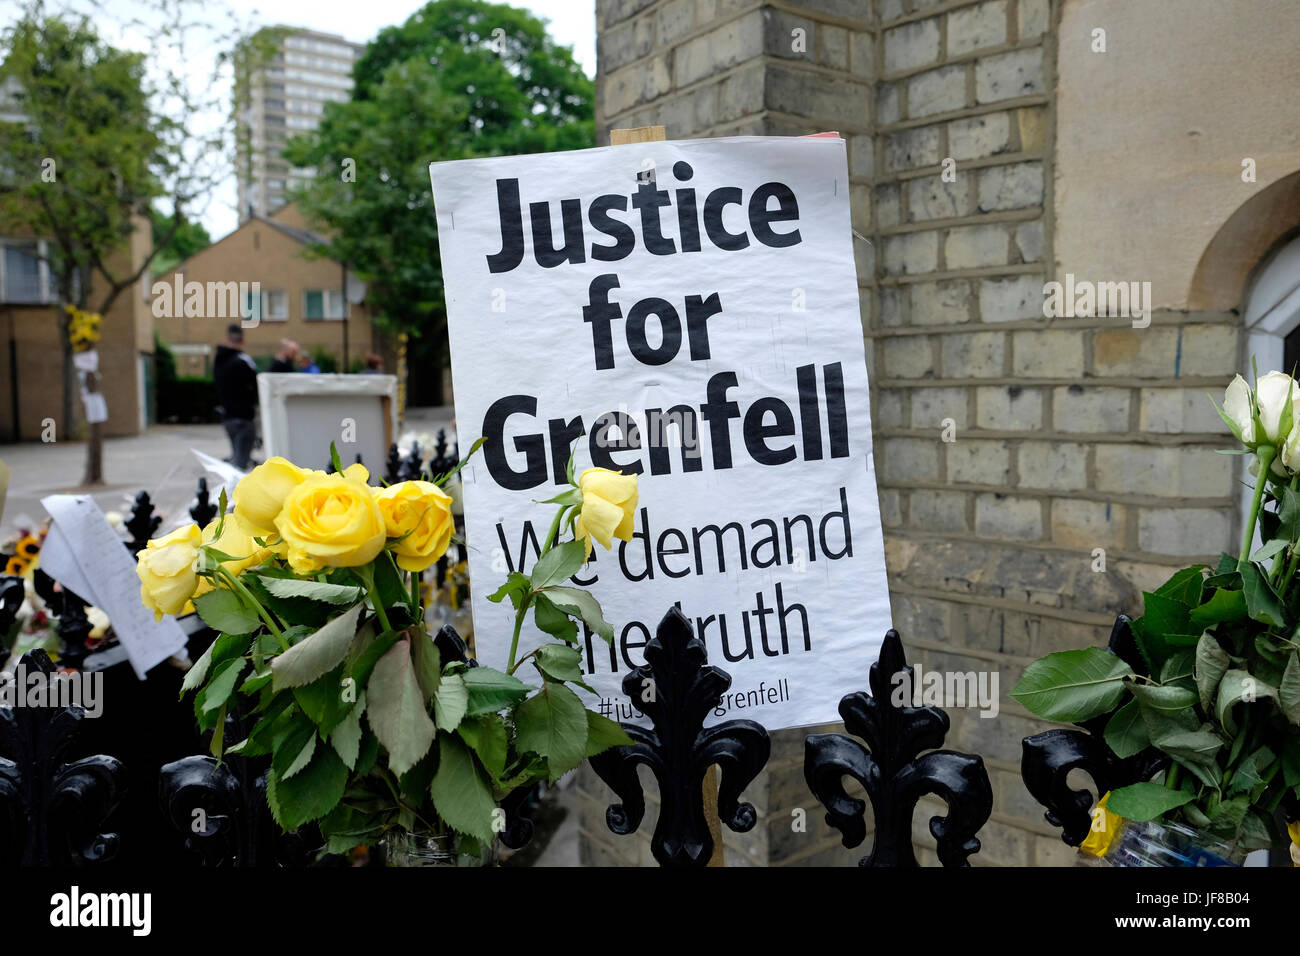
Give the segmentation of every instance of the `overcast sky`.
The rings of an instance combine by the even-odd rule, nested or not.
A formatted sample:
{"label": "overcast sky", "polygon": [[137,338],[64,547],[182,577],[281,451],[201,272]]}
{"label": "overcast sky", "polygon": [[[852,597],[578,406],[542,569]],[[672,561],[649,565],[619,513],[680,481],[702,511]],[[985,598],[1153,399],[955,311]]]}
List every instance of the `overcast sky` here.
{"label": "overcast sky", "polygon": [[[223,33],[234,24],[250,27],[277,25],[308,28],[340,35],[359,44],[369,42],[381,28],[402,23],[424,3],[415,0],[213,0],[198,9],[212,10],[212,21]],[[594,76],[596,60],[594,0],[511,0],[513,6],[526,8],[549,23],[549,32],[560,44],[572,47],[575,58],[589,76]],[[88,13],[104,38],[116,45],[139,50],[147,49],[142,31],[126,26],[134,19],[148,17],[157,0],[55,0],[47,8],[69,7]],[[199,217],[215,241],[237,225],[236,189],[232,163],[230,171]],[[197,87],[205,86],[221,47],[213,37],[192,34],[193,46],[188,55],[186,72]],[[223,120],[220,113],[189,118],[192,129],[210,129]],[[0,0],[0,25],[11,23],[19,4],[12,0]],[[223,97],[225,109],[229,107],[229,91],[213,89]]]}

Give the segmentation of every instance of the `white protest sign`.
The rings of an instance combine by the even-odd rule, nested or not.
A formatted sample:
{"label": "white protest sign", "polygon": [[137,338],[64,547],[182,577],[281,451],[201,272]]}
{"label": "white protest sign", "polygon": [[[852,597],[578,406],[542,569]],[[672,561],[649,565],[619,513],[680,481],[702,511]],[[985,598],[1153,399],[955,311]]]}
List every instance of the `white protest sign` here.
{"label": "white protest sign", "polygon": [[41,568],[53,579],[105,613],[138,678],[143,680],[148,670],[186,647],[186,635],[174,617],[166,616],[159,622],[142,604],[135,560],[104,517],[94,499],[87,495],[51,495],[41,501],[53,520],[40,554]]}
{"label": "white protest sign", "polygon": [[[593,590],[616,633],[612,648],[587,634],[583,667],[601,699],[587,704],[616,720],[642,719],[620,686],[668,608],[678,605],[708,649],[709,661],[733,675],[732,687],[708,721],[747,716],[772,729],[835,721],[841,696],[862,688],[891,619],[872,457],[867,378],[852,246],[845,145],[839,138],[745,138],[645,143],[560,153],[436,163],[431,168],[448,313],[458,430],[466,444],[481,435],[488,441],[463,474],[477,654],[489,666],[504,667],[512,634],[513,608],[486,600],[511,570],[530,569],[555,509],[535,503],[564,490],[568,450],[577,439],[577,463],[637,473],[640,495],[633,541],[595,552],[573,583]],[[519,654],[550,638],[534,629],[530,616]]]}

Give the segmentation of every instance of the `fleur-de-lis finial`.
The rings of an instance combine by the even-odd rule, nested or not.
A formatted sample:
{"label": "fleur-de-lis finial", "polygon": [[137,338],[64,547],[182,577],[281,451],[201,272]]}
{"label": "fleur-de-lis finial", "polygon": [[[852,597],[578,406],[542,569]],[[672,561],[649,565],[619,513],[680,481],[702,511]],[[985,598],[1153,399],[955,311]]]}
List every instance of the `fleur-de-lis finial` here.
{"label": "fleur-de-lis finial", "polygon": [[[1045,818],[1050,825],[1061,828],[1063,841],[1070,846],[1079,846],[1091,831],[1093,796],[1089,789],[1075,789],[1068,784],[1072,770],[1082,770],[1090,776],[1101,794],[1133,783],[1148,780],[1168,765],[1170,759],[1151,746],[1125,760],[1117,757],[1106,743],[1103,735],[1108,714],[1078,724],[1082,729],[1053,729],[1023,738],[1021,768],[1023,781],[1033,797],[1046,808]],[[1138,674],[1147,675],[1147,668],[1137,648],[1127,616],[1120,615],[1113,626],[1107,650],[1124,660]]]}
{"label": "fleur-de-lis finial", "polygon": [[702,786],[707,767],[716,764],[720,770],[718,809],[720,820],[735,832],[749,831],[758,818],[751,804],[739,802],[740,795],[766,764],[771,749],[767,730],[752,720],[733,719],[704,728],[702,722],[731,684],[730,675],[708,663],[705,645],[692,634],[689,621],[674,607],[665,616],[644,651],[647,664],[634,669],[623,679],[623,692],[639,704],[652,723],[652,728],[623,725],[635,745],[612,748],[591,759],[592,768],[622,801],[607,808],[607,826],[618,835],[634,833],[644,817],[645,797],[636,771],[639,764],[649,765],[660,785],[661,809],[651,843],[653,856],[663,866],[703,866],[709,862],[714,846],[704,813]]}
{"label": "fleur-de-lis finial", "polygon": [[936,837],[939,857],[944,866],[969,866],[968,857],[981,847],[976,835],[992,811],[992,791],[986,770],[979,756],[940,750],[949,728],[949,716],[938,706],[913,706],[893,700],[898,674],[906,675],[901,685],[912,688],[913,670],[906,662],[898,633],[888,630],[877,660],[868,671],[871,693],[859,692],[845,696],[838,707],[847,731],[867,742],[867,748],[844,734],[808,735],[805,744],[805,778],[814,795],[827,809],[827,823],[843,832],[843,846],[856,847],[865,840],[864,802],[846,793],[843,778],[850,775],[866,789],[877,824],[872,852],[859,865],[877,867],[918,867],[913,849],[911,827],[918,799],[927,792],[940,796],[948,806],[948,816],[931,818],[930,831]]}

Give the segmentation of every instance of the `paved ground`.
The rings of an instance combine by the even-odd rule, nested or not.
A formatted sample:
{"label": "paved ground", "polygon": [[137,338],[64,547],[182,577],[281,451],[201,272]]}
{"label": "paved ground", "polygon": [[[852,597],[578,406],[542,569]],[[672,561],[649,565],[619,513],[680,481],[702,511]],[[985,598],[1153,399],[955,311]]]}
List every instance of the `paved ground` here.
{"label": "paved ground", "polygon": [[[107,439],[104,444],[104,485],[90,491],[104,512],[116,510],[127,514],[136,493],[147,490],[164,519],[164,531],[183,520],[194,498],[198,478],[207,474],[190,450],[196,449],[220,460],[230,454],[229,442],[221,425],[158,425],[137,436]],[[85,442],[0,444],[0,461],[5,461],[11,472],[9,492],[0,517],[0,540],[5,540],[20,522],[41,522],[46,516],[39,499],[49,494],[87,491],[78,485],[84,473],[86,449]],[[449,426],[453,416],[452,408],[408,409],[402,431],[435,432],[439,428]]]}

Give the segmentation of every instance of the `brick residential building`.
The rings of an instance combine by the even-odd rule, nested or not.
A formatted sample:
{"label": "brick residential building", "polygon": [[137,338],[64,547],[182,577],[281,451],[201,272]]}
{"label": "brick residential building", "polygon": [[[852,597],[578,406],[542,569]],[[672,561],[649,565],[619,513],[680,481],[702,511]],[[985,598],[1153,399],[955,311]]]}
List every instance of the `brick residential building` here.
{"label": "brick residential building", "polygon": [[[226,236],[176,266],[174,271],[154,278],[154,282],[174,285],[178,274],[183,283],[260,283],[260,319],[255,327],[245,327],[245,351],[264,366],[284,338],[294,339],[307,352],[325,351],[335,359],[339,371],[347,371],[372,352],[383,354],[388,371],[395,367],[391,353],[375,330],[368,304],[345,305],[343,294],[343,264],[327,258],[307,258],[303,253],[315,237],[294,204],[267,216],[255,215]],[[158,336],[175,354],[179,375],[209,377],[215,345],[224,339],[226,328],[233,320],[226,309],[187,317],[182,309],[174,309],[175,315],[154,316],[153,323]],[[160,303],[158,311],[168,311]]]}
{"label": "brick residential building", "polygon": [[[932,670],[993,670],[1000,676],[1001,712],[994,720],[954,709],[947,746],[983,756],[996,800],[974,865],[1069,865],[1074,857],[1019,780],[1020,740],[1045,727],[1007,696],[1029,661],[1049,651],[1103,643],[1116,613],[1140,614],[1143,597],[1178,567],[1234,549],[1242,526],[1241,459],[1214,453],[1232,444],[1209,402],[1256,355],[1262,372],[1300,359],[1300,159],[1293,5],[1279,0],[1185,0],[1177,4],[1138,4],[1121,0],[815,0],[598,0],[597,130],[664,124],[669,139],[839,131],[847,139],[863,328],[872,383],[872,420],[894,620],[913,660]],[[802,780],[803,730],[774,733],[771,762],[746,795],[760,812],[754,831],[724,835],[729,865],[849,864],[863,854],[844,849]],[[655,808],[635,839],[614,838],[603,823],[612,794],[586,769],[581,778],[581,851],[585,863],[646,864]],[[1050,283],[1136,283],[1151,296],[1146,315],[1043,316]],[[926,800],[912,821],[922,863],[935,863],[927,822],[943,805]]]}
{"label": "brick residential building", "polygon": [[[0,442],[45,440],[52,433],[56,441],[77,437],[85,422],[80,400],[76,398],[77,422],[63,423],[63,348],[55,282],[42,255],[49,248],[45,240],[28,236],[0,236]],[[105,315],[99,343],[100,385],[109,412],[102,429],[105,436],[135,435],[148,425],[153,353],[152,323],[146,298],[135,287],[121,291]],[[151,236],[148,220],[139,218],[130,242],[117,252],[110,266],[117,274],[133,274],[148,255]],[[102,277],[96,274],[87,304],[93,311],[104,294]]]}

